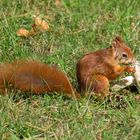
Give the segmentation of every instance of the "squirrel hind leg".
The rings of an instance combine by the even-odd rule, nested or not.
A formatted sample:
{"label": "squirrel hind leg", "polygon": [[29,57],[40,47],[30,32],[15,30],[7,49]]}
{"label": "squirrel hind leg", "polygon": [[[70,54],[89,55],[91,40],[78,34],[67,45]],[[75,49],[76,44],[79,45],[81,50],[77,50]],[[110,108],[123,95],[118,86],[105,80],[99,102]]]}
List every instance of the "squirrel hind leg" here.
{"label": "squirrel hind leg", "polygon": [[102,75],[92,75],[92,76],[85,78],[87,79],[83,81],[85,82],[80,86],[82,86],[82,90],[90,92],[92,91],[96,94],[93,94],[100,98],[104,98],[109,95],[109,85],[110,87],[109,82],[109,80],[107,79],[108,78]]}

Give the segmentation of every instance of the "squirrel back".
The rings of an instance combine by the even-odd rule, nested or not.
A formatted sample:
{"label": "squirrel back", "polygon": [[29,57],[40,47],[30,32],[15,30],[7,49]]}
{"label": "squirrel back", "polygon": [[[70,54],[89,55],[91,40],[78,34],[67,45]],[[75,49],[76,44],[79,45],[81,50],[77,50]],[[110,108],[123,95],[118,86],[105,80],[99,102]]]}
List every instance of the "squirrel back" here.
{"label": "squirrel back", "polygon": [[56,66],[53,66],[41,63],[37,61],[17,61],[10,64],[4,64],[0,66],[0,82],[1,88],[4,92],[5,86],[5,82],[12,85],[15,89],[20,89],[21,91],[25,91],[32,92],[37,94],[41,94],[47,92],[51,93],[52,92],[60,92],[67,93],[65,94],[69,97],[74,97],[79,98],[80,94],[75,91],[72,86],[66,74],[58,69]]}

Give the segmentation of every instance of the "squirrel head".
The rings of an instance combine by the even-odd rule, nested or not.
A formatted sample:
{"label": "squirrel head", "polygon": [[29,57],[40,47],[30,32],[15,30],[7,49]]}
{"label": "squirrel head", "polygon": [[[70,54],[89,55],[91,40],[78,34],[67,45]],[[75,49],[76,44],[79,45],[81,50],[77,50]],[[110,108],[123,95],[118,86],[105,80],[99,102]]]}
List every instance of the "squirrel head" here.
{"label": "squirrel head", "polygon": [[128,47],[122,39],[122,38],[118,36],[114,38],[112,42],[112,46],[114,54],[115,59],[119,62],[117,63],[124,64],[131,64],[135,62],[135,59],[132,51],[131,48]]}

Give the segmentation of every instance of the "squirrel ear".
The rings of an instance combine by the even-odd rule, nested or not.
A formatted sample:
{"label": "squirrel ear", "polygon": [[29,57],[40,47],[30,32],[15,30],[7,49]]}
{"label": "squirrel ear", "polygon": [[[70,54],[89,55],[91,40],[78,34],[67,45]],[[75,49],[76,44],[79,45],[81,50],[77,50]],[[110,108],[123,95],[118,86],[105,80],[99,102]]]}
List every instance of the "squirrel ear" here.
{"label": "squirrel ear", "polygon": [[119,36],[118,36],[114,38],[112,42],[112,47],[114,47],[115,48],[121,46],[118,44],[123,43],[123,41],[121,37]]}
{"label": "squirrel ear", "polygon": [[112,44],[112,49],[114,57],[117,55],[117,47],[115,46],[117,46],[115,41],[113,41]]}
{"label": "squirrel ear", "polygon": [[122,43],[123,41],[123,40],[120,36],[116,36],[114,40],[119,42]]}

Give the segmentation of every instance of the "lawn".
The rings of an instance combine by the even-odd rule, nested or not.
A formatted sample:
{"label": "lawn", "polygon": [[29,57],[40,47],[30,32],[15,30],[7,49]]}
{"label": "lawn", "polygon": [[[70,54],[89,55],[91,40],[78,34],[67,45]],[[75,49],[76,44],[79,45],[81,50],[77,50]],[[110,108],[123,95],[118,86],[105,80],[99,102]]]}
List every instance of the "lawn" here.
{"label": "lawn", "polygon": [[[140,38],[140,0],[109,0],[63,0],[57,3],[53,0],[0,0],[0,59],[1,63],[6,62],[10,62],[16,59],[25,59],[38,60],[50,64],[55,64],[69,76],[70,80],[76,89],[78,86],[76,76],[76,63],[86,53],[110,46],[112,39],[117,35],[121,36],[133,50],[136,58],[140,58],[139,54]],[[43,96],[36,96],[34,95],[26,97],[16,94],[11,94],[8,96],[0,96],[0,139],[5,140],[18,140],[22,139],[29,140],[43,140],[47,139],[64,140],[113,140],[140,140],[140,103],[135,100],[135,93],[128,92],[124,97],[128,107],[124,109],[119,109],[115,107],[117,103],[115,101],[112,105],[104,103],[104,101],[100,102],[87,98],[77,101],[65,98],[63,95],[55,94],[51,96],[46,94]],[[34,21],[34,16],[38,16],[45,19],[50,28],[48,31],[44,31],[32,36],[25,38],[17,36],[17,30],[20,28],[30,29]]]}

